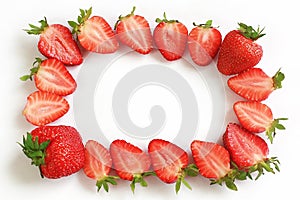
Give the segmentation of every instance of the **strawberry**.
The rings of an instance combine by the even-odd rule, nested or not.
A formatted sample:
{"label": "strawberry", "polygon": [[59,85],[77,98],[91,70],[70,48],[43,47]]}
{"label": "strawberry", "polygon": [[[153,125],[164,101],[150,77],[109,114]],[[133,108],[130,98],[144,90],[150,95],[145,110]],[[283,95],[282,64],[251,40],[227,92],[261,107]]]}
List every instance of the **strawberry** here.
{"label": "strawberry", "polygon": [[124,44],[128,46],[134,50],[135,51],[141,54],[148,54],[152,51],[153,47],[153,41],[151,32],[150,27],[148,21],[142,16],[133,14],[136,8],[137,7],[133,7],[131,13],[125,16],[120,16],[118,20],[115,25],[116,34],[117,34],[119,40]]}
{"label": "strawberry", "polygon": [[68,21],[69,25],[73,28],[72,33],[76,33],[79,42],[82,47],[87,50],[90,51],[104,54],[113,53],[119,48],[119,44],[115,36],[114,32],[110,26],[104,18],[100,16],[91,16],[92,12],[92,7],[87,10],[80,9],[80,14],[77,19],[77,23],[74,21]]}
{"label": "strawberry", "polygon": [[199,172],[202,176],[210,179],[212,184],[217,184],[222,185],[223,181],[228,188],[233,190],[237,190],[237,186],[234,183],[235,179],[244,180],[246,179],[246,173],[235,168],[231,168],[230,163],[231,161],[229,152],[222,146],[216,143],[197,140],[194,140],[191,144],[191,150],[193,159],[195,163],[198,168]]}
{"label": "strawberry", "polygon": [[27,120],[29,122],[34,125],[39,126],[45,125],[54,121],[58,119],[67,113],[69,109],[69,103],[62,97],[53,93],[44,92],[40,91],[36,91],[32,93],[27,97],[27,102],[23,111],[23,114]]}
{"label": "strawberry", "polygon": [[35,62],[33,64],[34,67],[30,70],[32,72],[28,75],[22,76],[20,79],[24,81],[28,80],[28,79],[32,80],[34,75],[34,78],[35,84],[38,90],[51,93],[54,93],[61,96],[65,96],[73,93],[75,90],[77,86],[76,82],[65,66],[62,62],[54,58],[43,60],[39,58],[36,58]]}
{"label": "strawberry", "polygon": [[185,25],[177,20],[168,20],[166,17],[166,13],[163,14],[164,19],[161,19],[157,18],[156,21],[158,24],[155,28],[154,30],[153,37],[157,47],[164,58],[169,61],[172,61],[180,59],[182,57],[185,50],[186,44],[187,43],[188,31]]}
{"label": "strawberry", "polygon": [[236,165],[240,169],[247,171],[249,177],[251,178],[251,173],[258,171],[258,175],[257,175],[256,179],[260,177],[265,171],[275,173],[271,165],[272,164],[274,165],[276,170],[279,171],[279,166],[278,168],[279,160],[275,157],[268,158],[269,149],[267,143],[260,137],[248,131],[242,127],[234,123],[229,123],[223,136],[223,142],[226,148],[229,152],[232,160]]}
{"label": "strawberry", "polygon": [[221,45],[218,58],[217,67],[220,72],[225,75],[231,75],[240,73],[245,70],[253,67],[258,64],[261,59],[263,54],[263,50],[261,46],[255,42],[259,38],[265,35],[261,32],[265,29],[259,30],[261,29],[254,30],[252,26],[248,26],[243,23],[239,23],[239,29],[230,31],[225,37]]}
{"label": "strawberry", "polygon": [[108,183],[115,185],[117,184],[115,180],[119,178],[116,176],[109,176],[108,174],[110,173],[112,165],[112,160],[109,152],[104,146],[97,142],[93,140],[88,140],[86,144],[85,145],[85,162],[83,168],[83,170],[87,177],[97,180],[96,185],[98,187],[98,191],[100,190],[102,186],[107,193],[109,189]]}
{"label": "strawberry", "polygon": [[176,182],[175,190],[177,194],[180,189],[182,182],[187,188],[191,189],[191,187],[184,179],[187,173],[189,175],[188,171],[192,171],[193,165],[188,165],[188,154],[182,149],[178,146],[168,141],[160,139],[153,139],[148,146],[148,150],[151,160],[153,168],[158,178],[162,181],[169,184]]}
{"label": "strawberry", "polygon": [[114,168],[121,179],[131,181],[130,188],[134,192],[136,183],[140,183],[141,186],[146,187],[148,183],[144,179],[145,175],[146,176],[152,175],[153,173],[147,171],[150,169],[151,163],[149,156],[142,150],[140,148],[129,143],[124,140],[116,140],[111,143],[110,148],[110,152],[112,159]]}
{"label": "strawberry", "polygon": [[258,68],[251,68],[235,76],[228,79],[227,83],[230,89],[234,91],[235,93],[248,100],[255,101],[262,101],[268,98],[268,97],[273,91],[282,87],[281,81],[282,82],[283,81],[285,77],[283,73],[278,70],[276,74],[272,77],[269,77],[262,69]]}
{"label": "strawberry", "polygon": [[63,25],[59,24],[53,24],[49,25],[46,18],[38,22],[42,25],[40,27],[30,24],[29,25],[31,29],[24,29],[29,34],[40,35],[38,44],[38,48],[41,53],[48,58],[55,58],[59,60],[65,64],[65,65],[72,66],[81,64],[83,62],[83,58],[81,54],[80,50],[77,44],[73,38],[71,31]]}
{"label": "strawberry", "polygon": [[195,26],[190,32],[188,38],[188,47],[190,55],[192,59],[197,65],[201,66],[205,66],[210,64],[217,54],[222,41],[222,36],[219,30],[213,27],[212,26],[212,20],[208,20],[205,24],[196,25],[194,22],[193,25]]}
{"label": "strawberry", "polygon": [[68,176],[77,172],[83,167],[85,158],[84,153],[84,146],[82,142],[82,139],[79,133],[74,127],[68,126],[58,125],[60,126],[41,126],[36,128],[26,135],[26,139],[23,135],[23,144],[20,144],[22,148],[25,155],[32,160],[31,164],[38,166],[41,176],[46,178],[55,179],[63,177]]}
{"label": "strawberry", "polygon": [[233,108],[236,115],[241,125],[249,131],[254,133],[258,133],[266,131],[266,134],[271,143],[273,142],[273,139],[276,133],[276,129],[283,130],[286,128],[283,125],[279,123],[281,119],[282,120],[287,120],[287,118],[280,118],[274,119],[273,116],[272,110],[265,104],[259,102],[251,101],[239,101],[235,103],[234,102]]}

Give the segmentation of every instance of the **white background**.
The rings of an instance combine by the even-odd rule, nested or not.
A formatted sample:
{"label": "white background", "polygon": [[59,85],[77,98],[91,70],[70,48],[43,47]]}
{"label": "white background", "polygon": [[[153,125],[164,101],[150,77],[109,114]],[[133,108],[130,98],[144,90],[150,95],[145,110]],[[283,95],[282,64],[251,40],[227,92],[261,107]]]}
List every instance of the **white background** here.
{"label": "white background", "polygon": [[[171,0],[131,1],[127,0],[117,1],[108,0],[88,1],[75,0],[71,1],[54,0],[48,1],[35,1],[31,0],[23,1],[10,0],[1,6],[1,27],[0,38],[1,42],[0,53],[1,57],[0,112],[0,160],[0,192],[1,198],[16,199],[24,199],[41,198],[45,200],[52,199],[172,199],[190,199],[194,198],[205,199],[261,199],[284,198],[288,195],[294,197],[298,195],[296,181],[300,179],[298,170],[299,136],[298,130],[299,95],[298,79],[299,65],[298,59],[299,55],[299,11],[295,1],[290,0],[280,1],[268,1],[254,0],[250,1],[230,0],[226,1],[206,0]],[[169,17],[178,19],[185,24],[190,31],[193,22],[203,22],[209,19],[213,19],[215,25],[219,26],[223,36],[229,31],[237,27],[237,22],[244,22],[248,24],[265,26],[266,35],[257,42],[263,46],[264,55],[259,65],[271,76],[280,66],[287,77],[283,84],[283,89],[277,91],[266,101],[272,109],[275,117],[289,117],[288,121],[284,123],[287,129],[276,136],[274,144],[270,146],[270,156],[277,156],[281,162],[281,173],[267,174],[256,181],[237,182],[239,192],[234,192],[219,186],[209,186],[209,181],[200,177],[187,179],[193,187],[193,192],[183,187],[177,196],[174,191],[174,185],[167,185],[163,184],[155,178],[150,178],[148,188],[137,187],[134,196],[129,188],[129,183],[120,181],[118,186],[112,187],[109,193],[101,192],[97,193],[94,181],[86,178],[82,172],[69,177],[58,180],[41,179],[38,172],[25,157],[17,143],[27,131],[30,131],[33,127],[27,123],[21,113],[26,101],[27,95],[34,90],[33,84],[19,81],[19,77],[27,73],[35,56],[40,56],[36,47],[38,37],[28,35],[21,29],[28,28],[28,23],[34,24],[44,16],[48,18],[49,23],[62,23],[67,25],[66,21],[76,19],[80,8],[86,9],[93,5],[93,13],[102,16],[113,26],[119,15],[128,13],[135,4],[137,8],[136,13],[144,16],[149,22],[152,28],[156,25],[154,21],[156,17],[161,17],[164,10]]]}

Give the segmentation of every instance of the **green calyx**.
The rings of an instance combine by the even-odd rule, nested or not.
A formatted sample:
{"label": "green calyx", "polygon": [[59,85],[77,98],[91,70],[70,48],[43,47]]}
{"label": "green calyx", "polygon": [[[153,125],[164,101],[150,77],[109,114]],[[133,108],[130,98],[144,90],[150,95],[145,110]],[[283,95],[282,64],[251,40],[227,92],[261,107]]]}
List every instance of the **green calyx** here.
{"label": "green calyx", "polygon": [[80,31],[80,27],[84,25],[84,22],[88,20],[90,17],[92,13],[92,8],[91,6],[88,10],[80,9],[80,14],[77,18],[77,22],[73,21],[68,21],[68,24],[73,28],[72,33],[72,34],[77,33],[81,32]]}
{"label": "green calyx", "polygon": [[133,8],[131,12],[125,16],[120,15],[114,26],[114,30],[116,30],[116,28],[119,22],[126,18],[133,16],[136,9],[136,8],[134,5]]}
{"label": "green calyx", "polygon": [[168,20],[166,16],[166,14],[164,11],[163,16],[164,18],[163,19],[157,18],[156,18],[155,22],[159,23],[163,22],[168,23],[177,23],[180,21],[176,20]]}
{"label": "green calyx", "polygon": [[41,24],[40,26],[36,26],[32,24],[29,24],[29,25],[31,29],[24,29],[24,31],[25,31],[29,34],[39,35],[40,34],[48,27],[48,25],[46,17],[44,17],[44,19],[39,21],[40,25]]}
{"label": "green calyx", "polygon": [[97,180],[96,185],[98,189],[97,188],[98,193],[102,187],[103,187],[106,192],[109,192],[109,186],[108,184],[114,185],[118,185],[117,184],[116,180],[120,178],[117,176],[105,176],[105,177],[99,180]]}
{"label": "green calyx", "polygon": [[130,185],[132,191],[134,194],[135,188],[135,184],[138,183],[143,187],[147,187],[148,185],[148,183],[144,180],[144,176],[145,177],[153,175],[156,176],[155,172],[151,171],[149,172],[147,172],[134,174],[133,179]]}
{"label": "green calyx", "polygon": [[282,82],[285,78],[285,76],[280,70],[282,69],[279,69],[273,77],[272,77],[274,89],[277,89],[282,88]]}
{"label": "green calyx", "polygon": [[[38,139],[38,137],[37,137],[33,139],[31,134],[29,133],[27,133],[26,139],[24,135],[23,138],[23,144],[19,143],[18,143],[22,148],[22,150],[26,156],[32,160],[31,164],[39,167],[40,170],[40,168],[40,166],[45,164],[45,158],[46,154],[45,152],[50,142],[50,140],[48,140],[39,144]],[[42,179],[43,177],[41,171],[40,171],[41,175]]]}
{"label": "green calyx", "polygon": [[210,28],[214,28],[212,26],[212,20],[207,20],[205,24],[195,24],[197,23],[193,22],[193,25],[196,26],[204,28],[208,28],[206,29]]}
{"label": "green calyx", "polygon": [[280,123],[281,120],[288,120],[288,118],[277,118],[276,120],[275,118],[268,129],[267,127],[266,134],[271,143],[273,143],[273,140],[276,134],[276,130],[278,129],[279,130],[285,130],[285,126]]}
{"label": "green calyx", "polygon": [[43,60],[40,58],[35,58],[35,61],[33,63],[33,68],[30,69],[30,74],[22,76],[21,78],[20,76],[20,80],[24,81],[31,80],[31,81],[33,80],[33,76],[38,72],[40,65],[41,64]]}
{"label": "green calyx", "polygon": [[261,37],[265,35],[266,34],[262,33],[264,30],[264,28],[262,29],[261,30],[259,26],[256,31],[252,26],[249,26],[243,23],[238,23],[239,27],[238,29],[242,35],[246,36],[245,37],[250,39],[254,41]]}
{"label": "green calyx", "polygon": [[247,171],[247,175],[251,180],[252,178],[251,173],[256,172],[258,172],[256,177],[255,178],[256,181],[260,176],[264,174],[264,172],[269,172],[275,174],[275,172],[272,166],[270,165],[274,165],[275,169],[279,172],[280,171],[279,166],[280,163],[277,157],[272,157],[267,159],[263,161],[262,161],[255,165],[250,167]]}
{"label": "green calyx", "polygon": [[178,178],[175,184],[175,191],[177,195],[180,189],[182,184],[190,190],[192,190],[192,188],[189,183],[185,180],[185,177],[188,176],[194,177],[198,175],[199,173],[199,171],[196,165],[195,164],[191,164],[186,167],[186,168],[181,170],[179,173]]}

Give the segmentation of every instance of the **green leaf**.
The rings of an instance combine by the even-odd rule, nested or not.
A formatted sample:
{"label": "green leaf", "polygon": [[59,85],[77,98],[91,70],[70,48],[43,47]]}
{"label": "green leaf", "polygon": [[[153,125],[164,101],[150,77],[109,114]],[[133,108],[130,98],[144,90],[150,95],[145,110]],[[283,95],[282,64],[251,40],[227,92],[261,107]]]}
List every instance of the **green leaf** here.
{"label": "green leaf", "polygon": [[181,187],[181,179],[178,179],[176,182],[175,187],[175,191],[177,195]]}
{"label": "green leaf", "polygon": [[237,191],[238,190],[237,187],[231,179],[226,179],[225,184],[227,187],[228,188],[232,190]]}

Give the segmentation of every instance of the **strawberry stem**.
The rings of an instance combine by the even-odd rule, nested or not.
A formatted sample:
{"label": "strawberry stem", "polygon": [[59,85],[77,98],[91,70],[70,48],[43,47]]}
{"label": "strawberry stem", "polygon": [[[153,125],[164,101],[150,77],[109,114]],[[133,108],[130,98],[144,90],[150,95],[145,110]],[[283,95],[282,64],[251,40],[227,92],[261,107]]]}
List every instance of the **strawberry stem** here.
{"label": "strawberry stem", "polygon": [[87,10],[80,9],[80,14],[77,18],[77,23],[74,21],[68,21],[68,24],[73,28],[72,33],[72,34],[77,33],[81,32],[80,31],[80,27],[83,26],[85,21],[88,20],[92,13],[92,7],[91,7]]}
{"label": "strawberry stem", "polygon": [[24,29],[24,31],[25,31],[29,34],[39,35],[40,34],[48,27],[48,25],[46,17],[44,17],[44,20],[40,20],[39,23],[41,24],[39,28],[39,26],[32,25],[34,24],[29,24],[29,25],[31,29]]}
{"label": "strawberry stem", "polygon": [[280,68],[273,77],[272,76],[274,90],[277,89],[282,88],[282,82],[285,78],[285,76],[281,71],[280,73],[281,68]]}
{"label": "strawberry stem", "polygon": [[207,20],[205,24],[199,24],[197,25],[194,21],[193,24],[195,26],[206,28],[213,28],[212,25],[212,20]]}
{"label": "strawberry stem", "polygon": [[99,192],[103,185],[104,190],[107,192],[109,191],[109,188],[108,183],[112,185],[117,185],[117,184],[116,180],[120,178],[117,176],[106,176],[104,177],[96,182],[97,190]]}
{"label": "strawberry stem", "polygon": [[261,37],[262,37],[266,34],[262,33],[264,30],[264,28],[262,29],[261,30],[259,26],[256,31],[252,26],[249,26],[243,23],[238,23],[239,27],[238,29],[242,35],[246,36],[245,37],[250,39],[254,41]]}
{"label": "strawberry stem", "polygon": [[[37,57],[33,63],[33,68],[30,69],[30,73],[29,75],[25,75],[21,77],[20,76],[20,80],[25,81],[29,80],[28,79],[32,81],[33,79],[32,77],[36,74],[37,74],[38,71],[41,63],[42,63],[43,60],[42,59]],[[36,65],[38,66],[35,66]]]}
{"label": "strawberry stem", "polygon": [[163,15],[163,19],[157,18],[156,18],[155,22],[159,23],[163,22],[168,23],[177,23],[180,21],[176,20],[168,20],[166,16],[166,14],[164,11]]}
{"label": "strawberry stem", "polygon": [[288,120],[288,118],[277,118],[276,120],[275,118],[268,129],[267,127],[266,134],[272,145],[273,141],[273,140],[276,134],[276,129],[281,130],[285,130],[285,126],[281,124],[280,125],[280,120]]}
{"label": "strawberry stem", "polygon": [[135,188],[135,184],[137,183],[141,183],[139,184],[143,187],[147,187],[148,185],[146,181],[145,182],[144,177],[150,176],[152,175],[156,175],[155,172],[151,171],[150,172],[138,173],[133,175],[133,179],[130,185],[132,191],[134,194]]}

